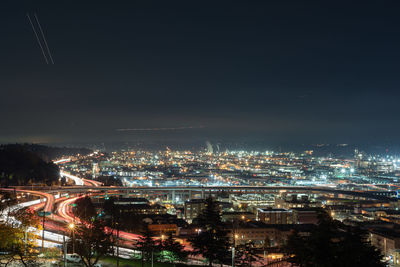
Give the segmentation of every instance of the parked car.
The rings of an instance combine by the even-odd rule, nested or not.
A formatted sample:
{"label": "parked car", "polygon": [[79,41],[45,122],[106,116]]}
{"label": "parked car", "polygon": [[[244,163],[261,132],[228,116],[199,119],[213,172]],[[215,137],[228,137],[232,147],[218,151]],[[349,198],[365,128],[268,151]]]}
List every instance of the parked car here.
{"label": "parked car", "polygon": [[75,253],[76,254],[67,254],[66,256],[66,260],[72,262],[77,263],[81,262],[81,259],[79,255]]}

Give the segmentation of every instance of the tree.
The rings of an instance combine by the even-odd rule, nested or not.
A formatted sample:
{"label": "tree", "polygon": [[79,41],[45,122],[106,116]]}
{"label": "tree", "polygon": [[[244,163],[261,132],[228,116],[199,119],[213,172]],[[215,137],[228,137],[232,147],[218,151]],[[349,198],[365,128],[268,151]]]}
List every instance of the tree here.
{"label": "tree", "polygon": [[369,267],[382,266],[386,265],[381,261],[383,257],[378,249],[377,249],[368,241],[367,237],[367,233],[358,228],[351,228],[349,227],[346,231],[343,240],[339,243],[338,250],[338,254],[342,256],[338,258],[339,266],[349,267],[352,266],[364,266]]}
{"label": "tree", "polygon": [[180,243],[174,240],[172,236],[172,234],[170,234],[167,239],[162,241],[160,246],[161,250],[160,257],[161,260],[165,260],[170,262],[173,263],[177,261],[186,261],[189,253],[187,253],[189,252],[184,250],[184,246]]}
{"label": "tree", "polygon": [[104,219],[105,219],[108,226],[115,228],[115,224],[118,222],[119,224],[120,212],[120,207],[114,203],[114,198],[109,198],[104,201],[103,206]]}
{"label": "tree", "polygon": [[107,226],[117,230],[117,236],[112,235],[113,246],[119,246],[119,231],[121,226],[120,221],[120,208],[116,205],[115,205],[113,197],[108,199],[103,202],[103,212],[99,214],[101,214],[106,215],[102,217],[102,218]]}
{"label": "tree", "polygon": [[295,263],[300,265],[301,266],[309,266],[305,264],[308,262],[311,262],[311,254],[309,248],[305,246],[305,242],[304,238],[299,235],[298,231],[293,231],[289,237],[284,249],[286,256],[289,258],[289,262]]}
{"label": "tree", "polygon": [[151,232],[146,223],[145,228],[140,238],[137,242],[135,246],[140,252],[141,250],[142,257],[142,261],[148,261],[152,260],[152,257],[154,260],[154,254],[157,254],[159,251],[159,245],[154,239],[153,233]]}
{"label": "tree", "polygon": [[74,214],[83,221],[88,222],[92,221],[92,220],[97,214],[94,206],[90,198],[91,197],[86,196],[82,198],[78,198],[75,202],[76,206],[74,209]]}
{"label": "tree", "polygon": [[112,246],[111,235],[113,234],[106,230],[106,228],[103,222],[95,216],[93,220],[89,223],[85,222],[81,224],[76,226],[75,233],[75,239],[69,241],[70,245],[74,242],[75,252],[81,257],[82,261],[86,267],[91,267],[95,265],[102,256],[112,252]]}
{"label": "tree", "polygon": [[67,185],[67,181],[65,177],[63,175],[60,180],[61,187],[62,186],[66,186]]}
{"label": "tree", "polygon": [[26,185],[29,183],[43,183],[50,185],[54,183],[58,183],[59,173],[59,168],[51,162],[47,162],[43,160],[36,154],[28,150],[25,146],[16,144],[11,144],[7,145],[0,145],[0,186],[21,185]]}
{"label": "tree", "polygon": [[315,227],[310,236],[300,236],[298,232],[294,232],[289,238],[284,250],[289,262],[294,263],[302,267],[311,267],[324,266],[328,267],[341,266],[356,266],[375,267],[386,266],[382,261],[382,254],[368,242],[366,233],[357,228],[348,227],[337,221],[334,221],[325,215],[321,214],[318,226]]}
{"label": "tree", "polygon": [[14,194],[9,191],[7,191],[3,193],[2,194],[0,197],[0,214],[6,213],[6,221],[9,221],[10,211],[11,213],[11,207],[16,205],[17,204],[17,200],[15,194]]}
{"label": "tree", "polygon": [[38,266],[35,245],[37,233],[33,229],[39,225],[39,221],[32,212],[26,209],[20,209],[10,214],[10,219],[5,223],[0,224],[0,249],[3,253],[0,258],[0,266],[7,266],[15,263],[19,263],[27,267],[31,267]]}
{"label": "tree", "polygon": [[253,262],[254,263],[261,261],[261,257],[257,255],[255,247],[253,242],[246,242],[248,243],[242,245],[236,246],[235,255],[235,260],[236,266],[245,267],[251,267]]}
{"label": "tree", "polygon": [[194,237],[190,239],[191,244],[194,249],[193,254],[201,255],[206,258],[210,266],[218,260],[222,262],[230,257],[230,244],[228,235],[227,231],[223,229],[223,225],[221,220],[220,209],[217,202],[210,197],[206,201],[205,209],[203,210],[197,218],[197,224],[200,229],[199,233]]}

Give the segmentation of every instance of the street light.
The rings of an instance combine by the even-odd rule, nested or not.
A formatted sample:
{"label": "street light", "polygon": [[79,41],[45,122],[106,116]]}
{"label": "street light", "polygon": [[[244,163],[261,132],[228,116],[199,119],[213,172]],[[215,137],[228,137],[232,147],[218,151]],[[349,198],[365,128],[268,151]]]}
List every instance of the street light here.
{"label": "street light", "polygon": [[74,230],[75,226],[75,224],[73,223],[71,223],[67,226],[72,230]]}
{"label": "street light", "polygon": [[68,226],[68,227],[72,232],[72,239],[73,251],[73,255],[75,252],[75,232],[74,234],[75,225],[74,223],[70,223]]}
{"label": "street light", "polygon": [[64,267],[67,267],[66,255],[67,253],[67,246],[65,238],[65,233],[63,230],[63,255],[64,263]]}

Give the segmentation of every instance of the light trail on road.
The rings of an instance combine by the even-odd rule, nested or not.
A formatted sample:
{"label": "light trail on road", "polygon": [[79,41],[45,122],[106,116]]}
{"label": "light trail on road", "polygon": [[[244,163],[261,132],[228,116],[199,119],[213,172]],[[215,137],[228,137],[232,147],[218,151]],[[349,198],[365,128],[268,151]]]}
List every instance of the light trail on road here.
{"label": "light trail on road", "polygon": [[[84,197],[82,196],[78,196],[61,201],[56,210],[57,214],[61,217],[63,218],[66,223],[72,223],[79,224],[80,222],[79,218],[75,217],[72,210],[72,205],[77,199]],[[139,239],[140,235],[135,234],[122,231],[119,231],[119,234],[120,238],[130,241],[134,241]],[[116,236],[117,235],[117,231],[116,229],[106,228],[106,230],[112,232],[112,234]]]}
{"label": "light trail on road", "polygon": [[66,172],[61,170],[60,172],[60,176],[63,176],[74,181],[76,185],[83,186],[91,186],[98,187],[102,185],[102,183],[97,181],[83,178],[80,178],[76,176],[70,174]]}
{"label": "light trail on road", "polygon": [[98,187],[102,185],[102,183],[94,180],[85,179],[81,179],[83,180],[85,185]]}
{"label": "light trail on road", "polygon": [[71,161],[71,159],[69,158],[65,158],[67,159],[62,159],[55,161],[52,162],[55,164],[61,164],[66,163]]}
{"label": "light trail on road", "polygon": [[83,186],[84,184],[84,183],[83,179],[82,179],[78,177],[65,172],[61,170],[60,173],[60,175],[68,178],[74,181],[76,185],[80,185]]}
{"label": "light trail on road", "polygon": [[16,189],[10,188],[0,188],[0,191],[10,191],[23,193],[27,193],[41,197],[45,198],[46,203],[45,203],[43,211],[47,213],[51,213],[53,208],[55,199],[54,195],[53,195],[49,193],[37,191],[27,190]]}
{"label": "light trail on road", "polygon": [[[42,202],[43,200],[41,199],[20,203],[11,207],[9,211],[11,212],[19,209],[26,208],[36,211],[43,209],[43,207],[47,206],[47,202],[53,201],[54,206],[54,196],[50,197],[47,195],[46,203]],[[45,239],[43,243],[45,247],[55,247],[59,246],[59,244],[63,239],[63,235],[58,235],[60,234],[50,232],[45,230],[44,233],[44,237]],[[29,231],[36,233],[39,238],[35,242],[38,247],[41,246],[42,241],[41,238],[43,231],[38,229],[34,227],[29,227]],[[35,195],[43,196],[43,192],[29,191],[31,193]],[[7,222],[13,221],[14,222],[19,223],[14,217],[10,216]],[[0,188],[0,191],[10,191],[15,189],[4,188]],[[15,190],[18,192],[25,192],[28,190]],[[4,220],[4,214],[1,215],[2,219]],[[49,226],[46,222],[45,227]],[[59,242],[54,244],[54,241]],[[59,199],[60,201],[63,199]],[[50,207],[53,208],[53,206]]]}

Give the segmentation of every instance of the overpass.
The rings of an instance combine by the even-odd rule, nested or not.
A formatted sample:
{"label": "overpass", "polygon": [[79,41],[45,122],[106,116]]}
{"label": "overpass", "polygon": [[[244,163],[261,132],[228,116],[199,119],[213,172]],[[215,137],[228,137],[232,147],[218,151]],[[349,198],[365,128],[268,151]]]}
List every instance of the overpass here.
{"label": "overpass", "polygon": [[68,186],[64,187],[57,187],[47,188],[48,193],[57,192],[81,193],[101,191],[103,192],[116,191],[127,194],[162,195],[169,195],[173,201],[177,195],[184,195],[190,198],[195,194],[200,194],[203,198],[209,195],[213,195],[224,192],[231,194],[260,194],[299,193],[319,194],[323,193],[327,194],[342,195],[368,199],[388,201],[397,201],[397,191],[355,191],[331,188],[332,187],[313,187],[291,186],[179,186],[175,187],[171,186],[165,187],[123,187],[101,186]]}

